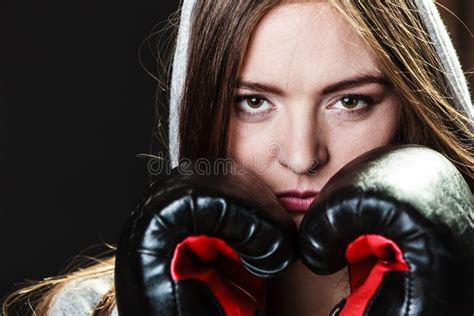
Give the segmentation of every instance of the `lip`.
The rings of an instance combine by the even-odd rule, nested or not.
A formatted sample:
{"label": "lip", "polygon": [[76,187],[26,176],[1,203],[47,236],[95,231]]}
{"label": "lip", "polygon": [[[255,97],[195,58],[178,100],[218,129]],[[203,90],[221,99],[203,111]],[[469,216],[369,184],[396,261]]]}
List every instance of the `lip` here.
{"label": "lip", "polygon": [[309,207],[319,192],[317,191],[304,191],[292,190],[290,191],[286,191],[277,193],[276,196],[282,206],[286,209],[291,212],[303,212],[307,211]]}

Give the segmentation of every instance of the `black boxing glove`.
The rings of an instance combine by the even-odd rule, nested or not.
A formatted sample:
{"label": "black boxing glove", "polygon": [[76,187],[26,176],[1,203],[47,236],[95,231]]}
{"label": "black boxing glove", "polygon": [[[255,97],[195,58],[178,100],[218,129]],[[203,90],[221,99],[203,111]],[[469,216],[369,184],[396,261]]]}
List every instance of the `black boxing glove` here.
{"label": "black boxing glove", "polygon": [[298,235],[298,245],[302,261],[312,271],[321,275],[331,274],[349,265],[351,294],[335,307],[331,315],[371,316],[376,315],[473,315],[474,294],[473,270],[474,266],[474,210],[472,193],[459,171],[442,155],[428,148],[412,145],[393,147],[385,147],[374,150],[355,159],[330,179],[313,203],[302,221]]}
{"label": "black boxing glove", "polygon": [[121,316],[170,315],[232,315],[253,316],[265,309],[265,283],[263,277],[273,276],[286,268],[294,258],[296,246],[296,228],[290,217],[280,205],[271,190],[250,174],[225,174],[236,173],[237,169],[218,175],[199,175],[194,166],[184,170],[174,169],[170,175],[153,184],[149,193],[130,216],[121,235],[116,254],[115,285],[118,311]]}

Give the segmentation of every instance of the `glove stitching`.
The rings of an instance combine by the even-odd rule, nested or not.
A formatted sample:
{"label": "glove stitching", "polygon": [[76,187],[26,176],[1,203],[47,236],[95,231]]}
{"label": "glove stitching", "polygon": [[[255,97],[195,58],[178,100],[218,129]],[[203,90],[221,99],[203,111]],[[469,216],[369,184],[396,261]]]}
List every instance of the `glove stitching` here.
{"label": "glove stitching", "polygon": [[191,216],[192,222],[192,233],[193,235],[197,234],[197,229],[195,213],[195,201],[196,197],[191,193],[190,195],[189,210]]}
{"label": "glove stitching", "polygon": [[258,229],[259,230],[261,226],[261,223],[257,221],[254,221],[254,224],[250,226],[252,229],[250,233],[249,234],[245,234],[247,235],[245,239],[234,244],[234,248],[237,247],[242,247],[252,239],[256,239],[255,235]]}
{"label": "glove stitching", "polygon": [[[394,203],[389,203],[391,204],[390,208],[387,212],[386,211],[387,215],[383,216],[383,220],[380,224],[379,230],[384,231],[386,230],[386,228],[393,226],[393,222],[396,222],[400,220],[398,219],[394,219],[396,216],[396,210],[395,212],[396,206],[392,204]],[[385,236],[390,239],[393,239],[397,236]]]}
{"label": "glove stitching", "polygon": [[[409,283],[408,284],[407,289],[407,306],[403,315],[405,316],[409,316],[410,314],[410,310],[412,298],[412,275],[411,271],[408,271],[408,273],[404,273],[405,284]],[[370,314],[369,312],[375,303],[378,297],[381,293],[383,289],[387,282],[387,279],[384,278],[374,294],[370,300],[364,313],[364,316],[369,316]]]}
{"label": "glove stitching", "polygon": [[[335,213],[333,212],[324,212],[324,217],[331,229],[339,235],[340,239],[344,239],[343,236],[344,236],[337,228],[335,224],[336,221],[332,221],[330,217],[329,218],[329,213]],[[329,210],[333,211],[333,207],[331,207],[326,204],[326,205],[323,206],[323,209]],[[347,240],[345,247],[346,249],[349,242]]]}
{"label": "glove stitching", "polygon": [[[213,232],[215,234],[219,231],[221,227],[225,217],[226,217],[228,208],[226,204],[225,206],[222,207],[222,212],[221,210],[219,218],[218,220],[214,227]],[[222,203],[221,204],[222,206]]]}
{"label": "glove stitching", "polygon": [[363,196],[358,198],[356,209],[357,211],[357,231],[361,232],[359,231],[361,231],[362,224],[361,226],[362,210],[362,199],[365,199],[365,196]]}
{"label": "glove stitching", "polygon": [[382,282],[372,297],[369,301],[366,311],[364,312],[364,316],[368,316],[370,315],[369,313],[371,309],[375,303],[382,290],[386,284],[386,278],[384,278],[383,277]]}
{"label": "glove stitching", "polygon": [[[407,283],[408,281],[407,298],[407,306],[405,314],[407,316],[409,316],[410,312],[410,308],[412,303],[412,292],[413,294],[412,285],[413,287],[411,268],[406,275],[405,273],[405,276]],[[408,266],[410,267],[409,263]]]}
{"label": "glove stitching", "polygon": [[178,291],[176,290],[176,286],[177,286],[176,282],[172,282],[173,284],[172,291],[173,289],[173,295],[175,298],[176,307],[177,315],[183,315],[180,303],[180,300],[177,296]]}
{"label": "glove stitching", "polygon": [[159,214],[155,213],[154,212],[153,216],[157,222],[158,222],[160,226],[166,230],[170,230],[169,227],[162,218]]}

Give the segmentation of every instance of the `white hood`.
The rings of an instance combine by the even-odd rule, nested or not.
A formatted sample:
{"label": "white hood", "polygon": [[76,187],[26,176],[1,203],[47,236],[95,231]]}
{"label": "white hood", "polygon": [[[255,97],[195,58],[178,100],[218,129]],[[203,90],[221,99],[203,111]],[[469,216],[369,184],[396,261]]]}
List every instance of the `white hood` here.
{"label": "white hood", "polygon": [[[472,120],[474,117],[474,112],[466,80],[457,55],[451,40],[443,23],[434,1],[432,0],[416,0],[419,9],[422,17],[442,62],[450,86],[448,87],[455,101],[457,108],[468,117]],[[182,0],[180,23],[173,63],[173,67],[171,83],[170,100],[169,135],[169,146],[171,163],[172,167],[177,166],[179,157],[179,117],[180,113],[179,104],[180,97],[183,91],[188,57],[187,52],[190,30],[192,22],[192,12],[197,0]]]}

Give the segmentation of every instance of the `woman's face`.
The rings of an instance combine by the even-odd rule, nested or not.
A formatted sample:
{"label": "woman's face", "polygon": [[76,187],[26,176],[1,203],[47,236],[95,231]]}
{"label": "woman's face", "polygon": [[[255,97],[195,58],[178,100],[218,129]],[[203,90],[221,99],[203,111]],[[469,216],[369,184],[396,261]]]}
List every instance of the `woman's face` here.
{"label": "woman's face", "polygon": [[272,9],[260,22],[252,35],[239,75],[239,85],[236,89],[235,110],[230,121],[229,157],[254,170],[273,190],[298,223],[313,197],[337,171],[355,157],[371,149],[390,143],[395,135],[398,117],[398,106],[397,99],[379,70],[373,55],[368,47],[345,20],[325,1],[306,2],[282,4]]}

